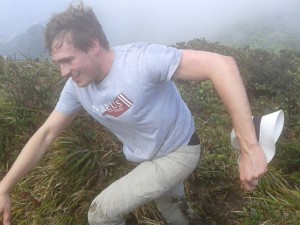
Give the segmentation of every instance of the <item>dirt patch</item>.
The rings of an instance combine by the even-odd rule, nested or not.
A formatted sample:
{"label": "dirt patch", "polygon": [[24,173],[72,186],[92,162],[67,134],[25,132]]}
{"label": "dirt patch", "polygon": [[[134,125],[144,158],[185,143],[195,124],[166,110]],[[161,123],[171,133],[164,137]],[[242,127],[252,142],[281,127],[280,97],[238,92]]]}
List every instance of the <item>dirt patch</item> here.
{"label": "dirt patch", "polygon": [[209,225],[236,225],[241,224],[235,212],[242,210],[245,205],[245,201],[240,190],[236,187],[228,186],[228,183],[222,185],[222,182],[218,183],[219,187],[209,185],[199,179],[188,179],[189,196],[192,202],[200,205],[202,212],[199,212],[203,218],[204,217]]}

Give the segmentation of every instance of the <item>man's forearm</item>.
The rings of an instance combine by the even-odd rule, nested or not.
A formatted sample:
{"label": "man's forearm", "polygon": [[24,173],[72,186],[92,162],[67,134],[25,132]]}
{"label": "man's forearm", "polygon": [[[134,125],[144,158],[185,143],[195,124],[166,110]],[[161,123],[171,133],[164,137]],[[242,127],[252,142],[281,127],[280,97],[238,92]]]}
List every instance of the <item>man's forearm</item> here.
{"label": "man's forearm", "polygon": [[252,119],[252,116],[248,99],[244,86],[237,67],[233,59],[229,57],[227,59],[230,66],[224,67],[224,71],[222,71],[223,76],[213,76],[212,79],[214,86],[227,109],[231,117],[232,122],[241,147],[241,151],[246,151],[251,148],[251,146],[258,144],[256,139],[255,130]]}
{"label": "man's forearm", "polygon": [[20,180],[28,173],[45,154],[48,148],[52,142],[54,138],[48,137],[45,131],[38,130],[27,143],[21,152],[11,168],[7,174],[0,183],[0,193],[6,193],[10,191],[16,184]]}

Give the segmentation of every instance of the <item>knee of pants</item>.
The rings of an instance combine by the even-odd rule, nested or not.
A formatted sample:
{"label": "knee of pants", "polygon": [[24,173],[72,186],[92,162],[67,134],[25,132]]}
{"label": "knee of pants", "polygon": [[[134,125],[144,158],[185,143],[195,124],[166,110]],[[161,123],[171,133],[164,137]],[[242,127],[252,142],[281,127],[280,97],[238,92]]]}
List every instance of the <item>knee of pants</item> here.
{"label": "knee of pants", "polygon": [[94,200],[91,205],[88,212],[88,221],[89,225],[125,225],[125,222],[122,220],[124,219],[119,217],[115,218],[109,218],[101,208],[99,204],[96,200]]}
{"label": "knee of pants", "polygon": [[88,213],[88,221],[89,225],[98,225],[102,224],[101,221],[103,221],[104,217],[106,217],[100,209],[100,208],[97,203],[96,201],[93,201],[91,205],[90,206]]}

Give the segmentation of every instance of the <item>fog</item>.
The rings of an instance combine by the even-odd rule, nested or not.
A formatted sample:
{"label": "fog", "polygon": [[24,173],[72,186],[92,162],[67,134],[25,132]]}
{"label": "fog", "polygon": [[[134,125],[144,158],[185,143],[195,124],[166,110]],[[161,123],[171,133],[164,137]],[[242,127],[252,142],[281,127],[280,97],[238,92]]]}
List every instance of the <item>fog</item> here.
{"label": "fog", "polygon": [[[150,0],[84,0],[83,2],[93,8],[106,33],[111,45],[116,45],[138,41],[143,41],[167,44],[170,44],[181,41],[187,41],[196,38],[201,38],[214,39],[214,35],[224,29],[242,21],[253,21],[259,17],[266,17],[280,13],[285,13],[288,15],[289,11],[293,9],[296,4],[300,5],[300,0],[225,0]],[[33,24],[38,23],[45,24],[53,13],[63,11],[72,0],[47,0],[43,1],[39,0],[0,0],[0,39],[5,37],[7,38],[24,31]]]}

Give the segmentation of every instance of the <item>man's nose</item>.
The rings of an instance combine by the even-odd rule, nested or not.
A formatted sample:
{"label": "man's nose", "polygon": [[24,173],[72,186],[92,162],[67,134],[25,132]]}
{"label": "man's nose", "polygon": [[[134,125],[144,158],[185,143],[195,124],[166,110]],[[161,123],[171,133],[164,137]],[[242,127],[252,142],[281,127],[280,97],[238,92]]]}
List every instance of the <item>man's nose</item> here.
{"label": "man's nose", "polygon": [[69,67],[70,66],[64,65],[66,64],[61,64],[60,67],[61,75],[64,77],[69,77],[71,73],[71,71]]}

